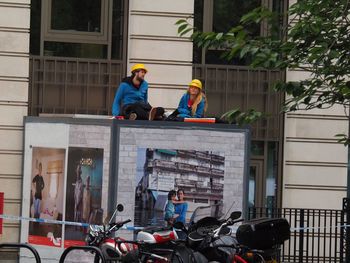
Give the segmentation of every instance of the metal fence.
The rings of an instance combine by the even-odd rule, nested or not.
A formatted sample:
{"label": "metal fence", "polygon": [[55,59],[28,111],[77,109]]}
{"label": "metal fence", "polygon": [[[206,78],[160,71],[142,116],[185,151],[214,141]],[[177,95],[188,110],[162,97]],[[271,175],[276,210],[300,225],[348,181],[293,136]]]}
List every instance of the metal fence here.
{"label": "metal fence", "polygon": [[345,255],[345,247],[344,242],[345,232],[343,227],[346,221],[345,212],[341,210],[309,209],[301,209],[287,208],[279,209],[257,208],[249,208],[249,219],[264,217],[283,217],[287,219],[291,227],[291,238],[283,244],[281,251],[281,262],[346,262]]}
{"label": "metal fence", "polygon": [[122,61],[116,60],[106,60],[67,58],[57,57],[35,56],[30,56],[29,93],[29,115],[38,115],[42,113],[79,114],[111,115],[111,110],[115,92],[123,77],[125,70],[125,66]]}
{"label": "metal fence", "polygon": [[253,108],[257,110],[268,114],[266,119],[259,120],[252,125],[252,137],[256,140],[279,140],[281,131],[283,124],[282,120],[283,116],[281,112],[284,94],[273,91],[272,86],[276,81],[284,81],[284,72],[276,70],[253,69],[246,66],[226,65],[195,64],[193,67],[193,77],[201,79],[204,83],[204,90],[208,98],[208,108],[207,115],[220,115],[232,109],[237,108],[243,111]]}

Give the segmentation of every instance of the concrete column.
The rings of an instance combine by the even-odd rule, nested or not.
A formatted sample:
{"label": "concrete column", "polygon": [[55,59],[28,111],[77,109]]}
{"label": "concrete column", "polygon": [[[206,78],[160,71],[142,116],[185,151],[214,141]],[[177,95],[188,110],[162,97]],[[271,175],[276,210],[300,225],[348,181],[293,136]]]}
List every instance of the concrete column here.
{"label": "concrete column", "polygon": [[165,107],[169,109],[175,109],[180,99],[192,77],[192,43],[188,37],[179,37],[175,23],[180,19],[193,18],[194,4],[194,0],[180,0],[176,1],[166,0],[136,0],[130,2],[129,12],[128,57],[128,75],[131,67],[135,63],[144,63],[149,70],[146,78],[150,85],[149,92],[149,100],[152,105]]}
{"label": "concrete column", "polygon": [[[0,107],[0,182],[0,192],[4,192],[5,201],[4,206],[4,214],[20,215],[22,185],[23,133],[23,117],[27,115],[28,97],[29,56],[30,3],[30,0],[11,0],[9,1],[0,1]],[[19,222],[5,220],[4,223],[3,235],[0,236],[0,242],[19,242]]]}

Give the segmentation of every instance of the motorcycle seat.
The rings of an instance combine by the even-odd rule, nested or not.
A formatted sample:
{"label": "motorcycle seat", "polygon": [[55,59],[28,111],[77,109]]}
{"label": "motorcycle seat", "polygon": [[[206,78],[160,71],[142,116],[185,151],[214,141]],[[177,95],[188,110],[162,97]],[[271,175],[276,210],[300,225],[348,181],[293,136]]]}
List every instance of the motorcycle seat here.
{"label": "motorcycle seat", "polygon": [[156,226],[148,226],[150,227],[146,227],[142,230],[145,232],[152,234],[156,232],[159,232],[172,230],[172,227]]}

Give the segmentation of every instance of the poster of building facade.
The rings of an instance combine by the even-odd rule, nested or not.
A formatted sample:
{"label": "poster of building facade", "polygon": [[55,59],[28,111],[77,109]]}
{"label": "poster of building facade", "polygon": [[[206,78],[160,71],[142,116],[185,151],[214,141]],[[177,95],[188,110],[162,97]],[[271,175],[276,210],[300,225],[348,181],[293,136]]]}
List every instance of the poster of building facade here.
{"label": "poster of building facade", "polygon": [[[224,154],[216,151],[199,151],[191,150],[171,149],[137,148],[136,186],[135,193],[135,213],[134,217],[135,225],[145,226],[148,225],[164,225],[171,221],[181,221],[186,223],[199,217],[207,216],[211,215],[217,217],[222,216],[225,160]],[[169,217],[167,210],[169,203],[174,203],[175,207],[175,213]],[[177,192],[174,201],[168,200],[173,191]]]}
{"label": "poster of building facade", "polygon": [[[54,220],[62,220],[64,199],[63,198],[64,181],[65,175],[65,149],[46,148],[38,147],[33,147],[32,152],[32,166],[31,173],[30,196],[30,208],[29,214],[31,218]],[[52,246],[57,247],[61,247],[62,241],[62,225],[40,222],[29,222],[28,242],[32,244]]]}
{"label": "poster of building facade", "polygon": [[[103,160],[103,149],[74,147],[69,147],[68,154],[67,179],[66,190],[66,206],[65,221],[94,224],[102,224],[103,210],[101,206],[102,190]],[[86,228],[78,226],[71,226],[67,225],[65,228],[65,234],[64,247],[68,247],[72,245],[84,245],[84,241],[86,233]]]}

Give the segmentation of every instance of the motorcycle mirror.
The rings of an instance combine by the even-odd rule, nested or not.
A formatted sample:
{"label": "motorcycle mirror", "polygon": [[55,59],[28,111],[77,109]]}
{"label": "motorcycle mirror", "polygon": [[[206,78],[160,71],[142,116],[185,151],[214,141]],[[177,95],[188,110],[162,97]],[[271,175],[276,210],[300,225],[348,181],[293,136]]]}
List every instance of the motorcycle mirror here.
{"label": "motorcycle mirror", "polygon": [[106,223],[105,224],[108,222],[108,224],[110,224],[114,218],[117,213],[118,212],[122,212],[124,210],[124,206],[122,204],[118,204],[116,207],[115,211],[113,213],[110,217],[108,216],[105,220]]}
{"label": "motorcycle mirror", "polygon": [[124,210],[124,206],[122,204],[118,204],[117,206],[117,210],[118,212],[122,212]]}
{"label": "motorcycle mirror", "polygon": [[233,220],[235,220],[241,217],[242,216],[242,212],[240,211],[235,211],[231,213],[230,218]]}

